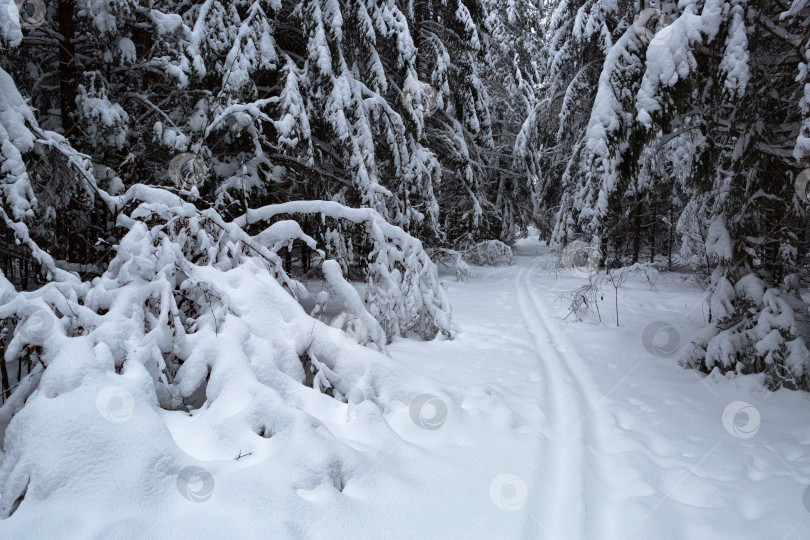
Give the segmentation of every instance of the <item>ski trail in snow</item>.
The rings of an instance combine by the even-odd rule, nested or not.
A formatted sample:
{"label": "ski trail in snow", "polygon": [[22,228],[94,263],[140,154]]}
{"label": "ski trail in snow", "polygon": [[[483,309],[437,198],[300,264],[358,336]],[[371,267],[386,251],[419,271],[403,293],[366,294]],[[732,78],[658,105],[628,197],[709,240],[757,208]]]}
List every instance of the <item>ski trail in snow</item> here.
{"label": "ski trail in snow", "polygon": [[599,458],[601,437],[604,432],[598,407],[602,401],[601,393],[591,379],[586,366],[564,334],[545,323],[550,316],[532,287],[531,278],[536,261],[522,268],[515,280],[516,295],[522,317],[535,345],[535,353],[546,381],[548,415],[553,427],[553,439],[541,454],[534,486],[543,496],[536,499],[540,527],[531,522],[527,525],[527,537],[546,536],[551,539],[602,538],[611,537],[600,509],[599,494],[604,492]]}

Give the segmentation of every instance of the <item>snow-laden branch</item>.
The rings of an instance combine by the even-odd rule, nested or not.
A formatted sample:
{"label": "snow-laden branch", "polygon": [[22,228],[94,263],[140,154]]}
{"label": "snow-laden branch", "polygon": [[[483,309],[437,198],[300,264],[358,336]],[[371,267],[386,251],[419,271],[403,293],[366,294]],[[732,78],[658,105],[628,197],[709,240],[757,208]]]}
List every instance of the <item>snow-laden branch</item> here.
{"label": "snow-laden branch", "polygon": [[456,332],[452,319],[449,302],[438,280],[438,271],[418,239],[411,236],[399,227],[386,222],[378,212],[370,208],[356,209],[347,207],[332,201],[294,201],[251,210],[234,220],[233,224],[241,228],[282,215],[307,214],[348,221],[363,226],[374,247],[369,258],[368,285],[366,293],[366,304],[369,310],[383,326],[388,336],[401,335],[414,331],[427,338],[432,338],[438,332],[448,337],[454,336]]}

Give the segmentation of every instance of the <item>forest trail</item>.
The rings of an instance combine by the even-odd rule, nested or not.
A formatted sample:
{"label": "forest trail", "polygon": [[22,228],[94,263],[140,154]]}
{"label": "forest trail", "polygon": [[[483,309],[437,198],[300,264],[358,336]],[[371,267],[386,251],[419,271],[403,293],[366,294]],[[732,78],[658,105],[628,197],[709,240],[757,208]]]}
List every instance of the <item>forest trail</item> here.
{"label": "forest trail", "polygon": [[543,448],[538,461],[540,474],[532,481],[544,494],[544,503],[539,510],[545,530],[551,538],[593,538],[597,535],[606,533],[600,514],[600,504],[594,504],[594,495],[604,491],[600,472],[601,436],[603,423],[601,405],[604,399],[589,375],[588,368],[568,341],[567,337],[546,323],[550,316],[534,289],[533,276],[540,261],[533,259],[527,264],[523,263],[515,280],[515,292],[525,327],[534,344],[539,365],[545,381],[544,388],[543,409],[550,417],[554,435],[547,448]]}
{"label": "forest trail", "polygon": [[[489,494],[500,511],[495,517],[509,538],[622,538],[612,533],[607,498],[610,491],[603,468],[608,461],[604,439],[613,423],[604,407],[608,399],[594,382],[589,366],[559,327],[559,322],[538,291],[538,281],[545,277],[539,267],[549,256],[548,250],[535,241],[526,241],[516,249],[516,265],[505,268],[481,268],[477,277],[466,283],[450,285],[456,316],[460,319],[463,331],[458,340],[440,345],[446,352],[426,371],[424,355],[416,352],[432,345],[399,342],[393,346],[394,359],[405,359],[411,368],[431,375],[449,384],[490,386],[512,399],[512,406],[523,419],[522,428],[510,434],[513,440],[500,440],[509,453],[494,465],[483,457],[491,444],[482,437],[479,448],[466,448],[485,476],[510,479],[512,485],[500,486],[502,501],[491,488]],[[484,538],[473,532],[469,538]]]}
{"label": "forest trail", "polygon": [[[655,288],[644,282],[628,283],[619,293],[620,327],[615,327],[613,290],[603,291],[602,323],[572,321],[561,295],[581,285],[583,280],[552,269],[554,254],[535,240],[522,240],[515,249],[517,264],[502,268],[477,268],[477,276],[463,284],[446,277],[455,315],[463,330],[457,341],[421,343],[402,339],[391,346],[392,356],[414,370],[453,386],[490,388],[513,410],[512,428],[499,424],[470,438],[455,435],[451,416],[445,426],[418,441],[438,452],[453,447],[459,472],[444,471],[442,478],[455,478],[467,496],[444,509],[446,514],[466,512],[473,517],[457,528],[457,538],[595,539],[694,538],[804,538],[810,531],[810,511],[803,506],[802,493],[810,482],[810,461],[802,446],[810,440],[810,432],[801,416],[810,406],[804,393],[781,391],[775,394],[763,390],[753,379],[711,379],[681,368],[674,357],[662,358],[652,354],[641,336],[646,326],[663,318],[678,330],[681,347],[703,323],[702,303],[705,293],[687,276],[662,274],[666,286]],[[763,420],[757,436],[747,439],[736,437],[723,426],[723,411],[735,401],[755,405]],[[424,477],[429,490],[442,491],[433,478]],[[782,507],[766,502],[773,496],[782,501]]]}

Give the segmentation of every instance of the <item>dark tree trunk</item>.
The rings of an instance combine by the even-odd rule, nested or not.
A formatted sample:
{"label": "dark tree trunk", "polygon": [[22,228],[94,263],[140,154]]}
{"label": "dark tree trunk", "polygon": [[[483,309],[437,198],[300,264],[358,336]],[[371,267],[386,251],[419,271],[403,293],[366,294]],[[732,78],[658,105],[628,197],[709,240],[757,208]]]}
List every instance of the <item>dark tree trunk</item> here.
{"label": "dark tree trunk", "polygon": [[607,268],[607,258],[608,260],[607,254],[608,244],[607,240],[606,235],[602,234],[600,245],[600,249],[602,256],[601,264],[603,268]]}
{"label": "dark tree trunk", "polygon": [[655,201],[652,204],[652,221],[651,228],[650,251],[650,263],[655,263],[656,243],[656,236],[657,214],[657,205]]}
{"label": "dark tree trunk", "polygon": [[672,258],[674,238],[674,203],[671,195],[669,198],[670,201],[669,206],[669,227],[668,250],[668,270],[672,271],[673,264],[672,263]]}
{"label": "dark tree trunk", "polygon": [[413,41],[416,48],[418,50],[421,44],[421,31],[422,23],[429,14],[427,8],[425,0],[417,0],[414,4],[414,22],[412,36]]}
{"label": "dark tree trunk", "polygon": [[3,398],[1,402],[5,402],[5,400],[8,396],[5,394],[9,393],[10,383],[6,363],[4,356],[5,350],[5,345],[0,346],[0,351],[3,353],[0,357],[0,384],[2,385],[2,389],[0,389]]}
{"label": "dark tree trunk", "polygon": [[632,264],[639,262],[641,233],[641,200],[637,196],[633,211],[633,251]]}
{"label": "dark tree trunk", "polygon": [[75,127],[75,120],[72,116],[76,109],[77,86],[75,59],[75,22],[74,17],[75,7],[74,0],[60,0],[57,6],[57,18],[59,30],[59,75],[61,99],[61,120],[65,135],[69,134]]}

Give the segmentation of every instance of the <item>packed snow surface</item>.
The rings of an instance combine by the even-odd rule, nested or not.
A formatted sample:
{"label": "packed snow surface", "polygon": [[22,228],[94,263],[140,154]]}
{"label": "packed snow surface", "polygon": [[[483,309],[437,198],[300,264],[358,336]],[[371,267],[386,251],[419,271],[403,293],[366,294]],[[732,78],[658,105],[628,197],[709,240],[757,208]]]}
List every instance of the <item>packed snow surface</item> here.
{"label": "packed snow surface", "polygon": [[[517,245],[515,266],[477,269],[467,283],[445,278],[460,332],[455,340],[398,339],[387,348],[393,360],[382,363],[376,386],[395,388],[387,394],[392,404],[349,396],[347,404],[326,395],[291,390],[287,397],[310,416],[278,419],[250,418],[252,401],[240,393],[219,396],[214,406],[187,413],[128,403],[126,397],[144,390],[140,372],[89,383],[51,399],[32,397],[30,418],[64,417],[67,410],[84,419],[100,400],[115,404],[86,426],[41,422],[42,441],[58,441],[58,448],[26,447],[49,458],[52,470],[38,473],[36,493],[28,493],[11,517],[0,522],[0,538],[292,538],[491,539],[810,538],[810,396],[802,392],[764,390],[757,376],[709,377],[678,367],[676,353],[705,322],[705,294],[688,274],[662,272],[657,284],[631,279],[617,292],[621,326],[615,327],[613,290],[606,291],[601,307],[603,323],[573,322],[560,296],[586,281],[553,268],[554,253],[533,240]],[[238,300],[258,303],[253,286],[245,285]],[[119,399],[97,395],[98,387],[110,392],[126,386]],[[260,306],[246,308],[256,322],[263,316]],[[222,429],[227,418],[234,418],[233,429]],[[243,346],[234,332],[233,351]]]}

